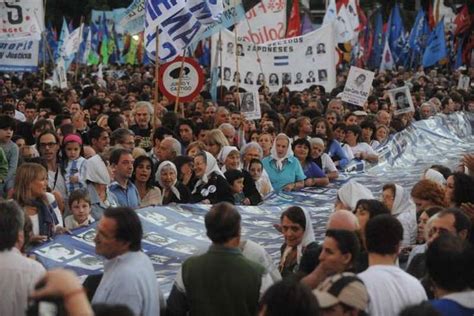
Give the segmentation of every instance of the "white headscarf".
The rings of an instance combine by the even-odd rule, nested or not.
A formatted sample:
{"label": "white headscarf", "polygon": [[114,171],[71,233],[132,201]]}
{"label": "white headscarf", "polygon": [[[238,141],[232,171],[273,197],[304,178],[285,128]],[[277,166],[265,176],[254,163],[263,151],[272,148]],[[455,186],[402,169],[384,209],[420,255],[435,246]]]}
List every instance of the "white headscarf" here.
{"label": "white headscarf", "polygon": [[94,183],[109,185],[111,182],[110,176],[107,167],[102,158],[98,155],[94,155],[86,161],[85,170],[85,179]]}
{"label": "white headscarf", "polygon": [[391,211],[392,215],[397,215],[406,212],[416,211],[416,207],[414,203],[411,198],[410,193],[401,186],[397,184],[395,184],[395,189],[396,189],[393,206]]}
{"label": "white headscarf", "polygon": [[[316,241],[315,240],[314,232],[312,222],[309,214],[305,208],[301,208],[303,211],[305,218],[306,223],[305,226],[304,234],[301,242],[297,247],[297,263],[299,264],[302,256],[303,250],[304,246],[305,247],[312,242]],[[293,248],[288,246],[287,246],[282,256],[282,262],[286,256],[290,253]]]}
{"label": "white headscarf", "polygon": [[[271,149],[270,154],[271,158],[275,161],[276,166],[278,170],[282,170],[284,160],[289,158],[293,156],[293,152],[291,146],[291,141],[289,137],[285,134],[281,133],[276,136]],[[287,139],[288,143],[288,148],[286,153],[284,157],[280,158],[278,156],[276,148],[276,141],[280,138]]]}
{"label": "white headscarf", "polygon": [[442,174],[438,171],[430,168],[430,169],[427,170],[424,175],[424,179],[432,180],[433,181],[443,186],[447,185],[446,184],[446,180]]}
{"label": "white headscarf", "polygon": [[350,180],[350,181],[346,183],[338,190],[337,195],[340,201],[344,204],[349,207],[351,211],[354,211],[358,201],[362,199],[374,199],[372,192],[366,187],[364,185],[360,184],[354,180]]}
{"label": "white headscarf", "polygon": [[204,174],[197,182],[192,192],[192,194],[194,194],[199,186],[203,184],[205,184],[209,181],[209,177],[211,173],[215,172],[216,174],[220,175],[225,178],[224,174],[220,170],[216,160],[213,155],[206,151],[203,152],[206,156],[206,169]]}
{"label": "white headscarf", "polygon": [[416,211],[416,207],[410,195],[410,193],[401,186],[395,183],[395,194],[394,201],[391,212],[393,216],[394,216],[399,220],[403,227],[403,235],[402,246],[408,246],[413,244],[416,242],[417,228]]}
{"label": "white headscarf", "polygon": [[163,190],[163,194],[161,194],[159,204],[162,204],[164,196],[164,191],[168,189],[163,185],[161,178],[161,173],[164,168],[169,167],[174,171],[176,175],[176,179],[172,184],[170,188],[169,188],[171,192],[173,192],[175,196],[179,199],[180,199],[180,193],[178,189],[176,188],[177,178],[178,173],[175,164],[170,161],[166,160],[166,161],[161,162],[155,174],[155,181],[157,181],[160,185]]}
{"label": "white headscarf", "polygon": [[[239,155],[240,157],[240,153],[237,147],[233,146],[223,146],[223,147],[218,156],[218,159],[222,166],[221,170],[223,173],[227,171],[225,164],[225,162],[228,156],[231,152],[236,151]],[[241,170],[242,168],[242,163],[240,163],[238,169]]]}

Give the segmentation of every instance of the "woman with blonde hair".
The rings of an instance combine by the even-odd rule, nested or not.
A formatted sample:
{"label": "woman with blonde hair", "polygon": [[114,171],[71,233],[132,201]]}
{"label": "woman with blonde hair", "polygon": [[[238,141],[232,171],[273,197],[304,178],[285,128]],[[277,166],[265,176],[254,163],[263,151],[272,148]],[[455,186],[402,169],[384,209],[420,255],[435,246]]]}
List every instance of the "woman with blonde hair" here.
{"label": "woman with blonde hair", "polygon": [[207,149],[206,144],[200,141],[194,141],[189,144],[186,149],[186,155],[191,157],[194,158],[199,152],[204,151]]}
{"label": "woman with blonde hair", "polygon": [[215,159],[216,158],[220,155],[219,154],[224,146],[229,146],[229,143],[227,139],[223,133],[220,129],[214,129],[207,133],[206,139],[207,151],[213,155]]}
{"label": "woman with blonde hair", "polygon": [[48,184],[48,175],[46,170],[42,165],[35,163],[23,163],[17,169],[16,174],[13,197],[24,210],[26,215],[28,215],[32,223],[33,231],[33,237],[31,237],[30,242],[44,242],[49,238],[56,234],[60,234],[65,232],[62,215],[59,209],[55,198],[53,194],[47,192]]}

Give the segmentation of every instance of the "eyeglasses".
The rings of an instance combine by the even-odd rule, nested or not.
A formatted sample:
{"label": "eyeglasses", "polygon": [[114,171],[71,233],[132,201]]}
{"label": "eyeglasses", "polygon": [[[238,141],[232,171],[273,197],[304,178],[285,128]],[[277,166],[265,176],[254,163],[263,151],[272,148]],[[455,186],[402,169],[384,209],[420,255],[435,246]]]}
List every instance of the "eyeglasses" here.
{"label": "eyeglasses", "polygon": [[41,143],[38,145],[42,148],[51,148],[55,146],[56,145],[58,144],[55,142],[50,142],[48,143]]}

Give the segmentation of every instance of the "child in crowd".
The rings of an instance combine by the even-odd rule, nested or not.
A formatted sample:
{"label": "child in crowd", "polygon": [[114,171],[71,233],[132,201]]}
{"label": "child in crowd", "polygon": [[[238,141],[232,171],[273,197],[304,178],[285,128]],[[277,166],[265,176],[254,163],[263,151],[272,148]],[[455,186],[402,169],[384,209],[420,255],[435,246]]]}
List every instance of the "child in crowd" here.
{"label": "child in crowd", "polygon": [[249,172],[255,182],[257,189],[262,197],[263,198],[273,191],[273,189],[269,178],[267,177],[262,176],[263,170],[263,166],[262,162],[258,159],[253,159],[250,161],[249,168]]}
{"label": "child in crowd", "polygon": [[82,141],[81,137],[75,134],[70,134],[65,136],[63,140],[62,150],[63,164],[63,170],[64,176],[66,183],[66,189],[69,194],[74,191],[85,187],[84,179],[85,169],[84,171],[86,158],[82,157],[83,152]]}
{"label": "child in crowd", "polygon": [[330,156],[324,152],[325,148],[325,142],[320,138],[310,138],[311,150],[311,156],[314,162],[323,170],[330,180],[338,178],[338,172],[336,167]]}
{"label": "child in crowd", "polygon": [[19,150],[17,145],[12,141],[12,137],[16,126],[16,120],[10,116],[2,115],[0,117],[0,146],[3,150],[5,154],[8,164],[8,171],[5,179],[1,186],[0,195],[8,191],[13,188],[16,171],[18,163],[19,154]]}
{"label": "child in crowd", "polygon": [[240,205],[245,204],[244,201],[246,198],[243,192],[244,186],[244,175],[241,170],[233,169],[229,170],[224,173],[225,177],[231,188],[231,189],[234,199],[236,205]]}
{"label": "child in crowd", "polygon": [[87,226],[94,222],[94,218],[90,215],[91,211],[91,204],[89,196],[88,191],[84,189],[80,189],[75,191],[70,194],[69,199],[69,208],[71,211],[73,213],[65,218],[65,227],[70,230],[83,226]]}

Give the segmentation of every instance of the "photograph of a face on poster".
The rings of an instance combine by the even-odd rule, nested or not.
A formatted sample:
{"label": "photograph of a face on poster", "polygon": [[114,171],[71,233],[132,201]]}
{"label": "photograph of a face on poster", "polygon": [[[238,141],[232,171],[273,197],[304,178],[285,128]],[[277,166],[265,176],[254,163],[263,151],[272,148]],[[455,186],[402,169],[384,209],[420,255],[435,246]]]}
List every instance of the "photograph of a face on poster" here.
{"label": "photograph of a face on poster", "polygon": [[166,228],[167,229],[174,232],[188,237],[193,236],[199,233],[200,233],[200,231],[191,227],[186,226],[186,224],[180,222]]}
{"label": "photograph of a face on poster", "polygon": [[59,262],[64,262],[69,260],[81,254],[81,252],[71,247],[66,246],[58,243],[55,243],[40,249],[34,252],[46,258]]}
{"label": "photograph of a face on poster", "polygon": [[140,218],[141,217],[147,221],[153,224],[160,226],[166,223],[167,223],[167,217],[164,216],[153,210],[148,210],[150,211],[147,211],[139,213]]}
{"label": "photograph of a face on poster", "polygon": [[102,260],[98,257],[93,256],[85,254],[85,255],[78,258],[69,263],[68,265],[92,271],[101,269],[103,268],[103,264]]}
{"label": "photograph of a face on poster", "polygon": [[342,101],[363,107],[370,93],[374,76],[374,72],[369,71],[358,67],[352,66],[350,69],[349,73],[344,89],[342,97]]}
{"label": "photograph of a face on poster", "polygon": [[241,113],[245,116],[246,119],[251,120],[260,119],[261,117],[261,113],[258,93],[256,92],[242,92],[244,93],[239,93],[240,103],[240,109]]}
{"label": "photograph of a face on poster", "polygon": [[411,95],[408,86],[392,89],[388,91],[391,103],[391,104],[395,106],[396,108],[393,115],[398,115],[410,112],[414,112],[414,107]]}
{"label": "photograph of a face on poster", "polygon": [[96,234],[96,229],[94,228],[90,228],[92,229],[87,230],[76,236],[73,236],[73,238],[79,241],[83,242],[87,244],[95,247],[95,243],[94,241]]}
{"label": "photograph of a face on poster", "polygon": [[157,245],[161,246],[165,246],[170,244],[176,241],[177,240],[175,240],[159,234],[155,232],[152,232],[144,234],[143,239],[144,241]]}

